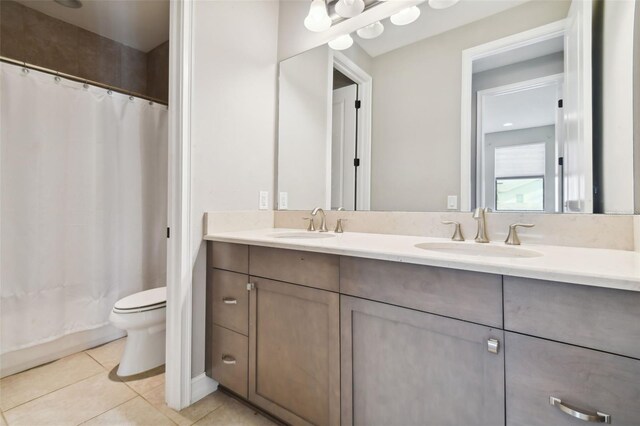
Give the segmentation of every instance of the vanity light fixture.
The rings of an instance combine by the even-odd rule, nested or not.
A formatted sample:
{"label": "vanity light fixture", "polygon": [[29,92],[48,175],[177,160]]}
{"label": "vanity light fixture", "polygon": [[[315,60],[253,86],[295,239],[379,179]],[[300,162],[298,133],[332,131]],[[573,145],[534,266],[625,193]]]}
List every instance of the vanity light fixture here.
{"label": "vanity light fixture", "polygon": [[450,7],[458,3],[460,1],[458,0],[428,0],[428,3],[431,8],[436,9],[445,9]]}
{"label": "vanity light fixture", "polygon": [[503,127],[509,127],[513,126],[513,123],[509,122],[507,122],[503,124]]}
{"label": "vanity light fixture", "polygon": [[332,40],[328,43],[331,48],[335,50],[343,50],[347,49],[352,46],[353,42],[353,38],[348,34],[347,34],[340,36]]}
{"label": "vanity light fixture", "polygon": [[357,35],[363,39],[373,39],[379,36],[383,33],[384,29],[383,24],[379,21],[371,24],[357,30]]}
{"label": "vanity light fixture", "polygon": [[335,12],[340,16],[344,18],[349,18],[354,17],[362,13],[365,7],[365,4],[363,0],[338,0],[335,6]]}
{"label": "vanity light fixture", "polygon": [[420,16],[421,10],[416,6],[412,6],[405,9],[395,14],[390,17],[390,21],[394,24],[400,26],[407,25],[415,21]]}
{"label": "vanity light fixture", "polygon": [[330,28],[332,24],[332,21],[328,14],[326,5],[325,0],[312,0],[309,12],[307,16],[304,21],[304,26],[311,31],[316,32],[321,32],[326,30]]}

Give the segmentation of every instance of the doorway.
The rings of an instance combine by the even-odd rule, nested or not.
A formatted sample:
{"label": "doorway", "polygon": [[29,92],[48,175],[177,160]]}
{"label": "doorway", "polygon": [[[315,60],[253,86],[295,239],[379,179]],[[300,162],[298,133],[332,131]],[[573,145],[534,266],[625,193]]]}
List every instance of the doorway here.
{"label": "doorway", "polygon": [[331,209],[358,210],[370,210],[371,145],[371,94],[372,78],[363,70],[346,56],[339,52],[333,52],[332,120],[331,153]]}

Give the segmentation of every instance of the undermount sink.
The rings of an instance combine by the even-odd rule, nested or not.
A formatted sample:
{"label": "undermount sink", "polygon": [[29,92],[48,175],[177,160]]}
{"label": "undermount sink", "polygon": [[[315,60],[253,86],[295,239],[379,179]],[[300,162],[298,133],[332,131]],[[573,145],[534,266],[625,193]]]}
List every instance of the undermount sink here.
{"label": "undermount sink", "polygon": [[536,251],[515,247],[504,246],[489,244],[465,243],[455,243],[423,243],[415,245],[415,248],[449,254],[454,254],[472,256],[515,258],[529,258],[542,256],[543,254]]}
{"label": "undermount sink", "polygon": [[333,238],[336,236],[333,234],[313,232],[286,232],[282,233],[277,233],[268,235],[273,238],[288,239],[322,239]]}

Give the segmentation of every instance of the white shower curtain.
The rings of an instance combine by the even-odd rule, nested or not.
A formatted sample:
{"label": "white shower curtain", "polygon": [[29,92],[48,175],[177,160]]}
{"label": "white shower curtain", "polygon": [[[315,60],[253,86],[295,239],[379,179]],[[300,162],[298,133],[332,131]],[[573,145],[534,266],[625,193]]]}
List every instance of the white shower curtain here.
{"label": "white shower curtain", "polygon": [[2,63],[1,67],[0,106],[1,169],[0,182],[0,354],[43,343],[74,332],[92,329],[108,324],[108,315],[115,301],[124,296],[141,290],[165,285],[166,243],[167,143],[167,107],[139,99],[70,81],[35,71],[24,72],[22,68]]}

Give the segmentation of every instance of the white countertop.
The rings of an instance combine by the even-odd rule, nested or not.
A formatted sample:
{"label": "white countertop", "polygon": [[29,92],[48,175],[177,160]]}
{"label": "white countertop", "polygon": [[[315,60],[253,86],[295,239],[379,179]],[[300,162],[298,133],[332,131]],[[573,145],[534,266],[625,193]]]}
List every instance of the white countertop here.
{"label": "white countertop", "polygon": [[[540,252],[542,257],[512,258],[449,254],[416,248],[416,244],[430,242],[443,243],[451,240],[439,238],[362,233],[352,233],[334,234],[336,238],[314,239],[296,239],[274,238],[274,234],[293,232],[300,233],[306,231],[298,229],[269,228],[257,230],[226,232],[208,234],[203,238],[206,240],[244,244],[366,258],[433,266],[572,283],[607,288],[640,291],[640,252],[605,249],[536,245],[528,244],[519,247]],[[476,244],[473,240],[455,244]],[[506,246],[502,243],[491,242],[492,245]]]}

